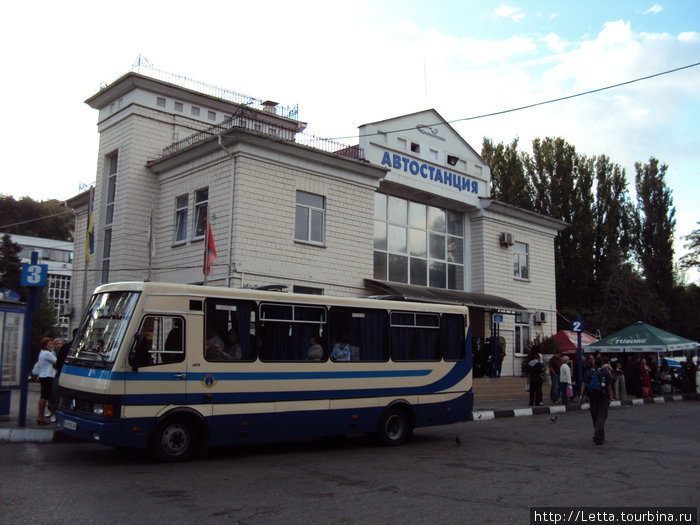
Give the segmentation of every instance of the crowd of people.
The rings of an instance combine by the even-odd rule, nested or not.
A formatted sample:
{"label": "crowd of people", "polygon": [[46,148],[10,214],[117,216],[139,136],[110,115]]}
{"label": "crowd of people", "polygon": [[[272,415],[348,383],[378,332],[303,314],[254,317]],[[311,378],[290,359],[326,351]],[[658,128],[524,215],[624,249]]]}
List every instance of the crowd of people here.
{"label": "crowd of people", "polygon": [[672,369],[664,357],[657,360],[657,354],[624,354],[612,357],[598,353],[594,354],[586,354],[582,362],[581,386],[577,384],[578,368],[567,356],[558,351],[545,364],[541,354],[534,351],[523,367],[527,374],[530,406],[542,405],[542,389],[548,374],[550,381],[550,398],[552,403],[565,405],[576,398],[581,405],[588,400],[594,431],[592,439],[595,444],[602,445],[605,441],[605,422],[607,418],[610,401],[617,400],[624,401],[629,396],[645,398],[660,394],[677,392],[690,393],[696,391],[696,379],[697,365],[689,355],[678,370]]}
{"label": "crowd of people", "polygon": [[[601,358],[601,367],[611,376],[612,400],[625,400],[629,397],[643,398],[672,393],[690,393],[696,391],[696,378],[697,366],[692,359],[686,359],[678,370],[671,368],[663,356],[657,360],[657,354],[644,354],[638,353],[607,356],[599,354],[585,354],[582,367],[583,377],[591,369],[595,369],[595,358]],[[578,368],[575,359],[562,354],[558,350],[545,364],[541,354],[533,352],[525,367],[527,374],[531,406],[542,404],[542,389],[548,375],[550,382],[550,397],[552,404],[566,404],[579,395],[581,386],[577,384]]]}

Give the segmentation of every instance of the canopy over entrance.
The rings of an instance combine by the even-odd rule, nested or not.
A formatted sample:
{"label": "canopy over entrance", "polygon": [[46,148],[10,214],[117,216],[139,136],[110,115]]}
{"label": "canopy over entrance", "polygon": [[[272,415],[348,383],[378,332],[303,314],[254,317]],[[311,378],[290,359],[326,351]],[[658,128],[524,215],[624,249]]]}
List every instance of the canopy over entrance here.
{"label": "canopy over entrance", "polygon": [[[563,330],[554,334],[553,338],[558,342],[561,353],[567,355],[576,354],[578,350],[578,335],[576,332],[572,332],[568,330]],[[581,332],[581,344],[584,349],[589,345],[599,340],[585,332]]]}
{"label": "canopy over entrance", "polygon": [[585,347],[585,353],[592,353],[597,351],[610,353],[617,352],[631,353],[636,352],[657,352],[664,353],[679,350],[692,350],[696,348],[698,343],[670,333],[642,322],[638,322]]}
{"label": "canopy over entrance", "polygon": [[508,299],[492,295],[472,293],[454,290],[439,289],[413,285],[365,279],[365,284],[397,299],[410,301],[438,303],[449,303],[460,304],[481,309],[507,313],[513,313],[527,310],[526,308]]}

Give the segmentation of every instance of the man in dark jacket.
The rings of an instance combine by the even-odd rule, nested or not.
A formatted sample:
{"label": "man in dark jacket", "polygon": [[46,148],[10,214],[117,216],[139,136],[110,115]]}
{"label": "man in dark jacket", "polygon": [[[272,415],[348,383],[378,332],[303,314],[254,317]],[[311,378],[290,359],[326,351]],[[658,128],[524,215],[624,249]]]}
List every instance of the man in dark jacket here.
{"label": "man in dark jacket", "polygon": [[612,379],[608,371],[602,368],[603,364],[602,358],[598,357],[595,361],[594,368],[588,370],[584,377],[579,402],[582,403],[587,392],[590,403],[590,412],[594,428],[593,440],[597,445],[602,445],[605,439],[605,432],[604,427],[608,412],[609,403],[612,396]]}

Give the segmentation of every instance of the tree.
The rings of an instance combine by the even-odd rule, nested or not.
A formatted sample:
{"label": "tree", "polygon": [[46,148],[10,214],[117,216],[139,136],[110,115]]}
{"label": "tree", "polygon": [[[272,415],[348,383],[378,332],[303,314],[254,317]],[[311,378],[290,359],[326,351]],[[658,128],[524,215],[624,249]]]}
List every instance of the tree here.
{"label": "tree", "polygon": [[0,195],[0,225],[6,233],[17,234],[66,241],[73,241],[74,215],[62,202],[54,199],[38,202],[26,196],[17,201],[11,196]]}
{"label": "tree", "polygon": [[592,302],[594,282],[594,267],[593,263],[594,243],[593,227],[594,199],[592,191],[594,176],[594,160],[577,155],[574,147],[561,138],[534,139],[532,156],[525,154],[523,160],[534,189],[533,211],[568,222],[572,226],[559,233],[555,240],[555,261],[557,304],[562,310],[581,313],[589,308]]}
{"label": "tree", "polygon": [[491,171],[492,186],[491,193],[492,198],[529,210],[533,210],[533,189],[532,184],[526,173],[521,154],[518,150],[518,138],[514,139],[512,143],[507,146],[500,142],[495,148],[490,139],[484,137],[481,155]]}
{"label": "tree", "polygon": [[31,343],[31,363],[35,362],[38,356],[41,340],[45,337],[56,338],[59,334],[59,329],[57,326],[57,320],[55,306],[53,302],[49,297],[47,287],[42,287],[38,307],[33,316]]}
{"label": "tree", "polygon": [[608,295],[619,291],[621,283],[635,284],[631,277],[620,281],[619,271],[630,272],[626,266],[630,261],[634,240],[633,232],[634,216],[634,207],[629,196],[625,171],[616,164],[612,164],[607,156],[602,155],[596,158],[596,197],[594,223],[595,227],[595,252],[594,256],[595,274],[595,317],[601,321],[597,326],[602,330],[607,330],[610,322],[605,313],[612,301],[618,300]]}
{"label": "tree", "polygon": [[[691,269],[693,268],[700,269],[700,229],[696,229],[682,238],[688,243],[683,245],[685,249],[689,250],[689,252],[680,258],[680,267],[684,269]],[[696,223],[700,226],[700,220]]]}
{"label": "tree", "polygon": [[635,163],[636,175],[635,182],[637,194],[637,236],[636,255],[646,280],[659,297],[668,297],[674,284],[673,258],[674,259],[673,241],[676,222],[671,190],[666,186],[665,175],[668,168],[666,164],[659,165],[659,161],[652,156],[647,164]]}
{"label": "tree", "polygon": [[6,233],[2,238],[2,245],[0,249],[0,289],[8,289],[17,292],[24,301],[25,291],[21,285],[21,262],[19,255],[21,249],[19,245],[11,241],[10,236]]}

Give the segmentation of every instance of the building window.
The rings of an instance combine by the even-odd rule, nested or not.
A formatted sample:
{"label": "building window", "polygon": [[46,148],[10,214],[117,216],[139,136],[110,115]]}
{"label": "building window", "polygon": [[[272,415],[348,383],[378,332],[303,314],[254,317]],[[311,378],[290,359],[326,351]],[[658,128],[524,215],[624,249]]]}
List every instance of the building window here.
{"label": "building window", "polygon": [[300,191],[296,191],[296,198],[295,240],[323,244],[324,240],[325,206],[325,198],[321,196]]}
{"label": "building window", "polygon": [[157,97],[157,106],[165,108],[166,106],[166,99],[162,97]]}
{"label": "building window", "polygon": [[200,114],[200,108],[198,107],[192,106],[191,110],[191,114],[194,116],[199,116]]}
{"label": "building window", "polygon": [[212,111],[208,111],[208,119],[213,121],[216,120],[216,112]]}
{"label": "building window", "polygon": [[464,246],[463,215],[460,213],[376,192],[375,199],[374,243],[374,279],[459,290],[464,290]]}
{"label": "building window", "polygon": [[118,163],[118,154],[116,152],[107,157],[107,173],[108,177],[107,186],[106,211],[105,220],[105,225],[111,225],[113,221],[115,196],[116,190],[116,178]]}
{"label": "building window", "polygon": [[174,239],[173,240],[174,243],[180,243],[186,241],[187,231],[188,209],[188,195],[185,194],[180,196],[176,197],[175,214]]}
{"label": "building window", "polygon": [[528,245],[523,243],[516,242],[513,247],[514,259],[514,276],[523,279],[529,279],[529,260]]}
{"label": "building window", "polygon": [[204,238],[205,234],[208,205],[208,187],[195,191],[195,219],[193,235],[193,240]]}
{"label": "building window", "polygon": [[410,145],[411,152],[416,153],[420,153],[420,145],[417,143],[411,142],[411,147]]}
{"label": "building window", "polygon": [[174,102],[174,108],[176,112],[183,112],[184,108],[183,103],[179,102]]}
{"label": "building window", "polygon": [[527,312],[518,312],[515,316],[515,330],[514,353],[516,355],[527,355],[529,351],[530,336],[529,315]]}
{"label": "building window", "polygon": [[108,228],[104,230],[103,254],[102,271],[102,283],[106,283],[109,282],[109,274],[111,254],[112,229]]}

